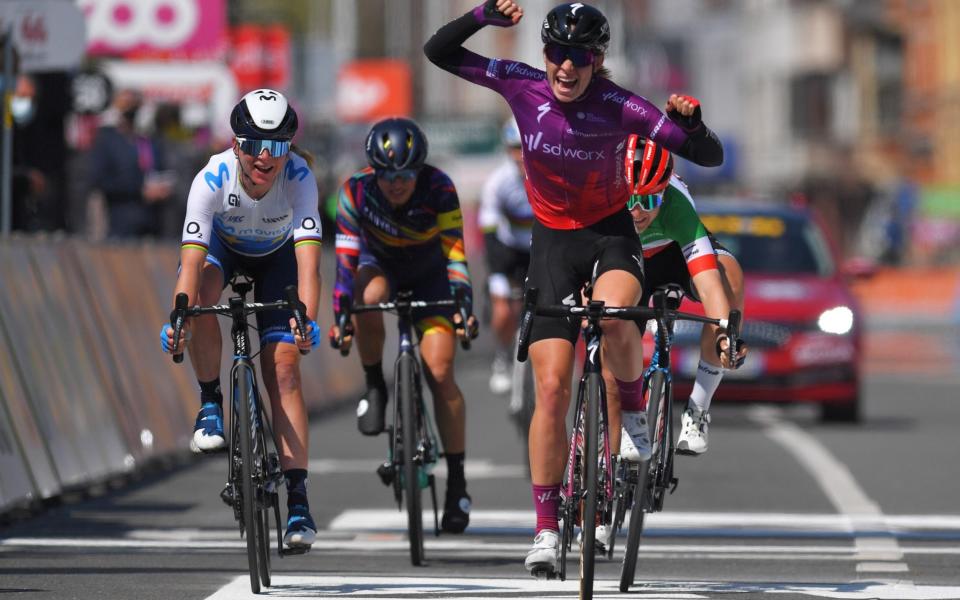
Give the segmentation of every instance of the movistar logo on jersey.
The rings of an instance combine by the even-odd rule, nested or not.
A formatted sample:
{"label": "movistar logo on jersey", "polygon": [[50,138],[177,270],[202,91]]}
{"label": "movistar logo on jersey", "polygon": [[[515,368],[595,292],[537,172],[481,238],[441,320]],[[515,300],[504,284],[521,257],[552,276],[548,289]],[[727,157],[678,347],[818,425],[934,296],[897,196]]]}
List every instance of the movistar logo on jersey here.
{"label": "movistar logo on jersey", "polygon": [[611,92],[607,92],[602,95],[603,100],[622,105],[630,110],[639,113],[641,116],[646,114],[646,108],[628,96],[612,91]]}
{"label": "movistar logo on jersey", "polygon": [[508,76],[512,74],[519,76],[526,77],[530,79],[541,80],[545,78],[545,74],[544,72],[529,68],[524,64],[517,62],[511,62],[506,65],[505,72]]}
{"label": "movistar logo on jersey", "polygon": [[302,181],[310,172],[308,166],[295,167],[292,160],[288,160],[285,169],[285,174],[288,180],[292,180],[296,177],[298,181]]}
{"label": "movistar logo on jersey", "polygon": [[221,162],[218,168],[218,172],[215,174],[209,171],[204,174],[204,179],[205,181],[213,192],[223,187],[224,180],[229,180],[229,172],[225,162]]}

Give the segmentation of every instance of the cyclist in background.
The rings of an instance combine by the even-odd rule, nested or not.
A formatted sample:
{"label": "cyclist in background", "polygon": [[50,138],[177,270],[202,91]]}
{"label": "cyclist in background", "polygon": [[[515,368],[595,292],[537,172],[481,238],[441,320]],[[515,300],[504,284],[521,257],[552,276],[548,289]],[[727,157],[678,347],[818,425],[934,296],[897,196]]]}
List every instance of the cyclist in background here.
{"label": "cyclist in background", "polygon": [[514,290],[522,289],[530,257],[531,228],[533,224],[533,213],[527,198],[522,160],[522,141],[515,119],[511,118],[503,125],[502,138],[508,157],[487,179],[482,189],[479,216],[479,225],[483,232],[488,275],[487,284],[492,310],[491,321],[496,347],[489,384],[491,392],[501,394],[510,390],[511,384],[512,350],[521,303]]}
{"label": "cyclist in background", "polygon": [[[445,532],[462,533],[469,523],[470,502],[464,472],[465,450],[465,401],[454,377],[453,363],[457,337],[476,333],[476,320],[472,315],[472,290],[464,249],[462,216],[455,186],[445,172],[425,163],[428,150],[426,137],[414,121],[395,117],[376,123],[367,135],[366,150],[369,167],[358,172],[343,184],[338,202],[336,247],[337,277],[334,295],[335,324],[330,331],[331,342],[337,339],[341,303],[352,297],[364,304],[387,302],[400,290],[412,290],[415,299],[424,301],[450,299],[458,288],[464,290],[470,320],[463,329],[454,327],[460,318],[453,306],[414,310],[414,322],[420,341],[420,353],[425,367],[424,374],[434,400],[434,408],[448,468],[447,488],[441,527]],[[354,314],[355,335],[368,389],[356,408],[360,433],[376,436],[384,430],[387,389],[381,364],[385,334],[382,312]],[[349,346],[353,338],[348,330],[342,342]]]}
{"label": "cyclist in background", "polygon": [[[711,235],[701,220],[685,183],[673,173],[673,159],[669,152],[655,143],[631,134],[627,139],[624,171],[632,190],[627,205],[643,247],[646,279],[641,305],[646,306],[653,291],[658,287],[671,283],[680,285],[687,297],[703,304],[705,316],[724,319],[733,307],[743,312],[743,272],[736,258]],[[697,456],[707,451],[710,402],[726,370],[737,368],[745,359],[747,350],[741,339],[738,343],[738,356],[731,360],[726,351],[729,341],[724,331],[716,326],[704,325],[701,332],[700,357],[693,390],[681,418],[681,430],[677,446],[677,453]],[[617,386],[608,386],[609,414],[613,423],[617,417]],[[635,447],[624,438],[620,445],[622,458],[634,461],[640,460]],[[644,414],[640,420],[646,426]],[[613,376],[605,372],[609,381]]]}
{"label": "cyclist in background", "polygon": [[[688,96],[670,95],[664,115],[649,101],[612,83],[603,64],[610,37],[608,21],[598,9],[580,2],[559,5],[550,10],[540,28],[544,61],[543,70],[516,61],[483,57],[462,47],[463,42],[486,25],[515,26],[524,13],[514,0],[488,0],[466,14],[440,28],[423,47],[427,57],[442,69],[501,94],[510,105],[525,143],[523,156],[528,196],[535,215],[527,286],[540,289],[539,303],[578,305],[582,286],[593,281],[593,298],[612,306],[634,306],[641,298],[643,279],[642,249],[625,206],[629,194],[622,158],[625,135],[637,131],[698,164],[715,167],[723,162],[723,150],[718,138],[703,124],[698,100]],[[530,464],[537,521],[535,541],[524,562],[527,570],[549,572],[557,568],[559,491],[567,454],[566,418],[570,400],[575,345],[580,322],[559,318],[537,318],[531,333],[530,355],[535,376],[536,404],[529,435]],[[626,431],[641,444],[642,339],[639,330],[628,322],[612,320],[602,323],[608,365],[619,387]],[[649,447],[637,451],[649,455]]]}
{"label": "cyclist in background", "polygon": [[[175,294],[186,293],[189,305],[214,305],[237,269],[253,277],[255,302],[283,299],[285,286],[296,284],[309,321],[305,339],[292,333],[295,327],[291,312],[278,310],[257,313],[262,375],[271,403],[274,429],[278,437],[281,464],[287,483],[288,521],[284,541],[288,546],[311,546],[318,530],[310,514],[307,495],[308,419],[301,387],[298,352],[316,346],[320,338],[316,323],[320,289],[321,235],[317,184],[304,153],[290,144],[298,128],[298,116],[282,94],[273,90],[261,89],[246,94],[231,112],[231,126],[236,137],[232,147],[211,157],[206,167],[196,175],[189,193]],[[220,371],[222,337],[215,314],[189,318],[184,328],[190,359],[199,383],[201,405],[190,447],[195,452],[211,452],[225,449]],[[161,343],[165,352],[171,352],[173,331],[168,323],[161,329]]]}

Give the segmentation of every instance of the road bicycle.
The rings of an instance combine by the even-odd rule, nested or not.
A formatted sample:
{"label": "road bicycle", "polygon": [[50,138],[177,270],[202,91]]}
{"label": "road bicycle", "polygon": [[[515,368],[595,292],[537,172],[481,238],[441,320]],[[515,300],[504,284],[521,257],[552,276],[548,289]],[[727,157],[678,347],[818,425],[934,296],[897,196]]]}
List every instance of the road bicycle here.
{"label": "road bicycle", "polygon": [[[728,319],[718,320],[661,308],[605,306],[602,301],[591,300],[584,306],[554,305],[537,305],[538,289],[530,288],[525,292],[524,307],[520,322],[520,340],[517,361],[525,362],[528,355],[529,336],[535,316],[582,319],[587,325],[581,329],[586,348],[581,378],[579,382],[568,456],[560,491],[559,516],[562,522],[559,544],[558,576],[561,581],[566,579],[566,552],[572,548],[576,527],[581,529],[579,572],[580,584],[579,598],[592,599],[596,554],[596,526],[614,527],[617,518],[617,499],[622,493],[617,486],[617,472],[623,462],[615,459],[611,450],[605,386],[602,374],[601,346],[602,336],[601,321],[605,319],[619,319],[645,322],[648,318],[683,318],[726,327]],[[607,558],[612,557],[614,535],[606,549]],[[534,572],[535,576],[551,575]]]}
{"label": "road bicycle", "polygon": [[[468,319],[462,292],[458,290],[455,298],[435,301],[412,300],[412,292],[400,290],[394,301],[368,305],[351,305],[351,298],[341,298],[342,310],[338,319],[339,335],[333,343],[345,356],[348,352],[343,345],[343,337],[348,331],[351,314],[369,312],[391,312],[396,313],[399,337],[399,351],[394,365],[395,383],[393,424],[388,427],[388,456],[386,461],[378,467],[377,473],[384,485],[392,487],[399,511],[406,507],[410,555],[412,564],[418,566],[424,564],[424,535],[422,519],[422,490],[429,487],[433,508],[435,536],[440,533],[435,480],[432,472],[441,454],[431,416],[424,401],[420,362],[417,355],[413,321],[413,309],[440,307],[455,307],[462,320],[454,327],[463,328]],[[471,345],[469,339],[461,339],[461,346],[467,351]]]}
{"label": "road bicycle", "polygon": [[669,284],[655,290],[652,296],[654,327],[654,350],[648,367],[643,373],[643,387],[646,398],[647,424],[652,427],[650,460],[640,463],[621,462],[619,466],[618,489],[613,531],[619,531],[629,510],[630,519],[621,571],[619,587],[621,592],[627,592],[634,581],[640,542],[646,513],[661,511],[667,491],[673,493],[679,483],[673,472],[673,458],[676,452],[672,408],[672,377],[670,355],[675,320],[690,320],[713,324],[726,329],[730,345],[729,354],[736,357],[738,350],[741,314],[737,309],[731,310],[727,320],[714,320],[678,312],[683,293],[679,286]]}
{"label": "road bicycle", "polygon": [[241,275],[233,278],[229,284],[237,296],[229,298],[227,304],[204,307],[187,307],[188,297],[184,293],[177,294],[170,320],[174,332],[173,360],[178,363],[183,362],[183,353],[179,353],[178,342],[186,318],[207,314],[227,316],[232,320],[233,360],[230,381],[230,430],[228,452],[227,483],[219,495],[224,503],[231,507],[246,545],[252,593],[259,593],[261,586],[269,587],[271,582],[270,545],[270,510],[274,512],[278,551],[281,557],[308,552],[310,547],[284,548],[279,505],[279,491],[284,483],[276,442],[260,393],[250,350],[247,317],[258,312],[272,310],[287,310],[292,312],[301,338],[306,330],[305,307],[298,297],[296,285],[285,288],[286,299],[267,303],[247,303],[246,297],[253,287],[252,280]]}

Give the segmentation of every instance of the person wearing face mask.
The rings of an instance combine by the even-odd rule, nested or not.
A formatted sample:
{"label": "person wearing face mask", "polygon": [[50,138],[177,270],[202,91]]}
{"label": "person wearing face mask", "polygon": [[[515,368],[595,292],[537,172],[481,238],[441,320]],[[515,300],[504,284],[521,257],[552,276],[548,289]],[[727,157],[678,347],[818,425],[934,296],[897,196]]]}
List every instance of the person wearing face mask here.
{"label": "person wearing face mask", "polygon": [[[281,93],[266,88],[247,93],[231,112],[231,124],[235,137],[231,147],[213,156],[194,179],[190,189],[182,232],[180,268],[174,294],[187,293],[189,306],[215,304],[234,273],[239,269],[253,278],[254,302],[267,302],[283,298],[286,286],[296,285],[308,319],[304,339],[296,333],[292,312],[277,310],[257,313],[262,377],[270,400],[273,430],[277,435],[281,464],[287,483],[288,522],[283,541],[288,546],[311,547],[318,531],[311,516],[307,499],[308,423],[299,370],[300,351],[308,351],[319,343],[319,331],[315,321],[319,307],[321,238],[317,183],[303,152],[291,144],[298,127],[298,116]],[[216,315],[205,315],[188,320],[179,347],[190,337],[187,347],[200,389],[200,408],[189,447],[198,454],[226,450],[220,378],[222,336]],[[161,327],[161,347],[167,353],[173,348],[173,331],[168,322]]]}
{"label": "person wearing face mask", "polygon": [[153,174],[166,170],[166,159],[158,143],[136,132],[136,119],[143,100],[138,92],[127,89],[118,92],[110,110],[104,114],[103,123],[96,135],[89,155],[91,184],[103,193],[108,211],[109,226],[108,235],[113,238],[126,238],[158,234],[158,210],[162,204],[170,199],[173,191],[173,182],[153,178]]}
{"label": "person wearing face mask", "polygon": [[[441,68],[502,95],[515,115],[524,143],[523,157],[527,192],[535,216],[527,287],[540,289],[539,304],[580,303],[580,290],[590,282],[594,299],[611,306],[635,306],[643,292],[643,253],[625,205],[629,195],[622,164],[614,158],[628,133],[640,133],[680,156],[703,166],[719,166],[723,160],[722,144],[702,121],[700,103],[691,96],[672,94],[666,102],[666,115],[648,100],[613,83],[603,63],[611,35],[606,17],[596,8],[580,2],[557,5],[547,13],[541,28],[544,62],[541,69],[514,60],[483,57],[461,46],[468,38],[486,26],[512,27],[523,18],[523,10],[514,0],[489,0],[439,29],[423,47],[427,58]],[[536,518],[535,541],[524,563],[532,573],[552,574],[557,566],[559,489],[567,453],[566,414],[569,407],[575,345],[580,323],[558,318],[536,318],[531,332],[529,353],[535,376],[536,403],[529,434],[529,453]],[[624,434],[637,442],[639,459],[649,458],[649,447],[643,448],[644,428],[639,423],[643,366],[641,332],[629,322],[612,320],[602,323],[607,365],[615,377],[623,409]]]}
{"label": "person wearing face mask", "polygon": [[[434,402],[434,410],[448,468],[447,486],[441,529],[449,533],[462,533],[468,525],[471,502],[465,478],[465,399],[455,380],[453,364],[457,338],[474,337],[478,327],[472,312],[472,287],[465,254],[462,216],[456,188],[446,173],[427,163],[427,139],[415,121],[403,118],[388,118],[373,125],[366,139],[366,153],[369,167],[354,174],[341,186],[336,222],[337,279],[333,297],[335,317],[329,340],[335,345],[339,335],[341,304],[349,297],[364,305],[388,301],[400,290],[410,290],[416,300],[426,301],[452,299],[458,289],[463,291],[469,317],[465,328],[454,327],[460,318],[454,307],[415,309],[413,315],[426,380]],[[384,431],[387,388],[381,368],[385,333],[382,312],[355,314],[352,332],[346,332],[342,342],[348,349],[355,334],[368,388],[357,407],[358,429],[365,435],[377,435]]]}
{"label": "person wearing face mask", "polygon": [[67,211],[63,200],[65,184],[64,165],[68,162],[63,122],[69,108],[69,99],[66,92],[66,75],[58,73],[35,74],[18,76],[9,107],[13,123],[12,188],[12,229],[22,231],[50,231],[67,229]]}

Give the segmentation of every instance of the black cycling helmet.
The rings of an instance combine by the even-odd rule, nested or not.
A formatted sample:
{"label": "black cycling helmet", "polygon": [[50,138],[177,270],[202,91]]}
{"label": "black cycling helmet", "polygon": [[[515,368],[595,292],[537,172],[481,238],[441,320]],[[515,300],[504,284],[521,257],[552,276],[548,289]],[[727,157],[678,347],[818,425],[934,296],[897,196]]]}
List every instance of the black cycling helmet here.
{"label": "black cycling helmet", "polygon": [[290,141],[294,136],[298,127],[298,118],[296,113],[282,94],[272,89],[258,89],[246,94],[232,110],[230,121],[233,132],[238,138]]}
{"label": "black cycling helmet", "polygon": [[419,169],[424,165],[428,151],[428,144],[425,136],[419,127],[414,121],[404,118],[388,118],[375,123],[368,134],[366,142],[366,153],[369,165],[376,170],[395,171],[413,169]]}
{"label": "black cycling helmet", "polygon": [[544,43],[552,43],[589,49],[605,55],[610,39],[609,25],[606,18],[597,8],[578,2],[559,5],[553,8],[544,19],[541,31],[541,38]]}

